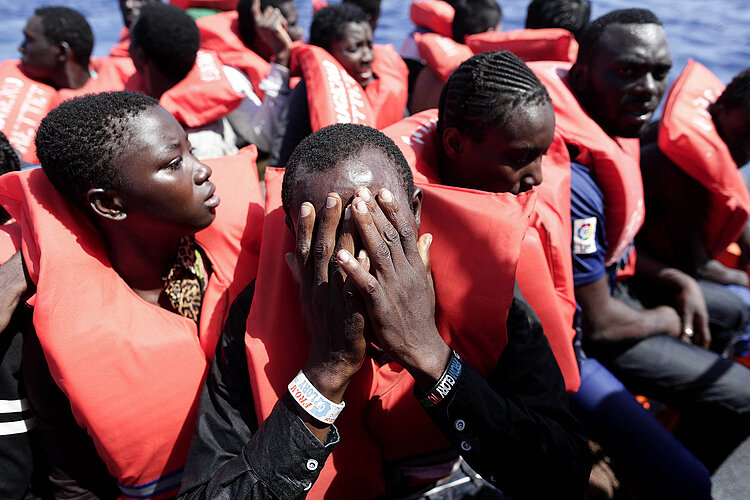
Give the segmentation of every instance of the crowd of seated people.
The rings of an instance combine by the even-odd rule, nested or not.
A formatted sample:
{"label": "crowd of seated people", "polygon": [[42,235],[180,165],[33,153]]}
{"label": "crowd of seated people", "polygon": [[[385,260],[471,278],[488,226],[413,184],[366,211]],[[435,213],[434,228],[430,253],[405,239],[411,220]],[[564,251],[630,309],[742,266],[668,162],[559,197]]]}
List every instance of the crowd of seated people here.
{"label": "crowd of seated people", "polygon": [[745,498],[750,492],[746,469],[750,454],[750,255],[735,255],[750,250],[750,195],[739,169],[750,159],[750,69],[724,84],[710,72],[710,61],[690,61],[668,90],[672,59],[663,22],[648,9],[618,9],[591,21],[589,0],[532,0],[524,30],[502,31],[502,7],[494,0],[414,0],[408,9],[415,26],[400,50],[372,42],[382,7],[377,0],[318,1],[306,41],[293,0],[120,0],[124,29],[108,57],[92,57],[94,34],[84,16],[69,7],[41,6],[25,24],[19,59],[0,63],[0,497],[26,499],[299,499]]}

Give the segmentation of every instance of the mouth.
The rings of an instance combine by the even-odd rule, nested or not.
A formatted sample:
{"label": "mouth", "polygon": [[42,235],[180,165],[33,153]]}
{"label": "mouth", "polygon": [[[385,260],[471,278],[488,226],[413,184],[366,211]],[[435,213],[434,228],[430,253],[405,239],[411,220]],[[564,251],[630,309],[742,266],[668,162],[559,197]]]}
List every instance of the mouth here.
{"label": "mouth", "polygon": [[220,203],[220,198],[215,192],[215,186],[212,182],[207,182],[210,186],[208,195],[204,201],[204,205],[209,208],[213,209],[217,207]]}
{"label": "mouth", "polygon": [[356,80],[361,83],[364,82],[368,82],[373,76],[372,68],[371,64],[366,66],[361,66],[357,69],[357,73],[355,75]]}
{"label": "mouth", "polygon": [[656,104],[650,103],[645,104],[625,106],[622,113],[632,121],[641,123],[645,123],[650,121],[657,106]]}

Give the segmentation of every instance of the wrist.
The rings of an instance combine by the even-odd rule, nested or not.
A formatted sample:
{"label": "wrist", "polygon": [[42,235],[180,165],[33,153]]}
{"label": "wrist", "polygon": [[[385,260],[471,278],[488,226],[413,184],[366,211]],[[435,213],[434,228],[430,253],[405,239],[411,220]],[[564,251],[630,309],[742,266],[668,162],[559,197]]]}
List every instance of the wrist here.
{"label": "wrist", "polygon": [[289,67],[290,58],[291,52],[291,46],[285,47],[275,52],[273,59],[275,63],[279,64],[280,66]]}
{"label": "wrist", "polygon": [[411,356],[406,357],[400,362],[409,372],[415,380],[415,386],[421,394],[426,392],[437,383],[449,364],[453,350],[438,336],[439,342],[436,342],[416,352]]}
{"label": "wrist", "polygon": [[306,365],[302,371],[310,382],[316,387],[318,391],[328,399],[336,403],[340,403],[343,399],[343,395],[347,387],[349,382],[357,370],[337,363],[317,363]]}

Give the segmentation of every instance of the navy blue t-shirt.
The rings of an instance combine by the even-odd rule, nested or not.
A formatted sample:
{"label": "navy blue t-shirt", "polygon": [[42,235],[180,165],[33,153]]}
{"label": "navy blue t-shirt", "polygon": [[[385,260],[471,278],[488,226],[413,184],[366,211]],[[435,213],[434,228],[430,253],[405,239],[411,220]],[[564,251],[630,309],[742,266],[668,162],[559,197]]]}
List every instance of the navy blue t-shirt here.
{"label": "navy blue t-shirt", "polygon": [[604,196],[596,182],[594,175],[588,168],[577,163],[571,161],[571,219],[573,231],[571,252],[572,251],[574,283],[577,286],[594,282],[602,278],[607,272],[605,261],[607,250],[605,227],[604,202]]}

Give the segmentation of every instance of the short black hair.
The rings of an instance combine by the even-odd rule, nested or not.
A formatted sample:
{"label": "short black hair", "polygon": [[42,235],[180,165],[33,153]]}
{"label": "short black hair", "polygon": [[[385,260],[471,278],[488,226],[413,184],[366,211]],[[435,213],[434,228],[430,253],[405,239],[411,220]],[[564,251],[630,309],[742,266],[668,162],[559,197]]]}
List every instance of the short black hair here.
{"label": "short black hair", "polygon": [[646,9],[631,8],[612,11],[598,18],[586,26],[578,39],[579,47],[577,62],[586,62],[597,52],[599,42],[603,34],[607,27],[613,24],[655,24],[663,27],[662,21],[651,11]]}
{"label": "short black hair", "polygon": [[286,166],[282,189],[282,200],[285,212],[289,215],[300,180],[307,173],[328,171],[365,150],[372,149],[379,151],[392,163],[397,170],[401,184],[406,193],[410,204],[414,194],[414,185],[411,171],[401,151],[391,139],[381,132],[368,126],[356,124],[334,124],[321,129],[302,140],[291,155]]}
{"label": "short black hair", "polygon": [[328,6],[315,13],[310,29],[310,35],[309,44],[317,46],[329,50],[331,42],[341,39],[345,26],[350,23],[369,23],[367,15],[359,6],[352,3],[341,3]]}
{"label": "short black hair", "polygon": [[482,141],[489,127],[505,122],[511,112],[519,106],[528,106],[552,102],[545,87],[537,77],[520,58],[508,51],[488,51],[476,55],[461,64],[450,76],[443,88],[439,103],[439,112],[437,129],[438,137],[442,137],[443,131],[449,127],[455,127],[463,134],[468,136],[475,142]]}
{"label": "short black hair", "polygon": [[736,109],[750,109],[750,67],[735,76],[715,102],[715,107],[728,111]]}
{"label": "short black hair", "polygon": [[252,10],[252,6],[253,0],[239,0],[236,8],[238,15],[238,25],[240,33],[240,37],[245,45],[247,46],[251,45],[256,36],[255,19]]}
{"label": "short black hair", "polygon": [[381,0],[343,0],[343,3],[351,3],[357,5],[371,18],[376,19],[380,16],[381,6]]}
{"label": "short black hair", "polygon": [[161,72],[168,77],[179,80],[183,79],[194,66],[200,43],[200,33],[194,20],[184,11],[178,7],[160,2],[152,2],[143,6],[140,13],[131,30],[132,44],[143,50],[147,58],[152,61]]}
{"label": "short black hair", "polygon": [[92,94],[66,101],[48,113],[39,126],[35,141],[38,158],[45,173],[56,189],[69,201],[80,206],[84,203],[87,191],[92,188],[112,189],[120,186],[123,179],[113,165],[130,139],[130,125],[132,118],[159,104],[156,100],[143,94],[134,92],[110,92],[108,93]]}
{"label": "short black hair", "polygon": [[576,38],[580,37],[582,31],[589,22],[591,13],[591,4],[589,0],[533,0],[529,5],[527,10],[526,29],[561,28],[570,31]]}
{"label": "short black hair", "polygon": [[502,19],[502,12],[499,4],[492,0],[459,0],[454,5],[455,14],[452,23],[452,30],[453,40],[459,43],[464,43],[465,36],[479,33],[483,33],[492,29],[496,28]]}
{"label": "short black hair", "polygon": [[59,6],[50,7],[42,7],[35,10],[34,14],[40,18],[45,38],[51,44],[58,44],[66,41],[70,47],[76,62],[87,68],[94,44],[94,35],[89,24],[81,13],[71,8]]}

